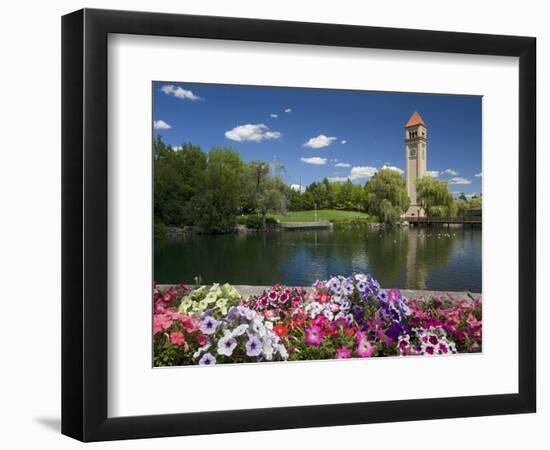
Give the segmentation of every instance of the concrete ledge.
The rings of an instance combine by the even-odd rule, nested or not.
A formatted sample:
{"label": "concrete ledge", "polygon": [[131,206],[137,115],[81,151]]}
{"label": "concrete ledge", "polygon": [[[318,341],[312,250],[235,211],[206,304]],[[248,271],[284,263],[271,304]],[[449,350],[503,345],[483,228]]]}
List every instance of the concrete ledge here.
{"label": "concrete ledge", "polygon": [[326,220],[322,220],[317,222],[278,222],[279,229],[288,230],[298,230],[319,229],[333,229],[333,224]]}
{"label": "concrete ledge", "polygon": [[[478,293],[465,292],[443,291],[419,290],[412,290],[400,289],[401,294],[409,299],[423,300],[427,300],[435,296],[439,296],[444,303],[453,303],[459,300],[477,300],[482,298],[482,294]],[[236,285],[235,285],[232,286],[244,297],[259,295],[265,290],[269,289],[271,286]],[[158,285],[158,289],[165,290],[176,285],[164,284]],[[188,284],[188,287],[193,289],[196,287]],[[310,289],[309,285],[306,289]]]}

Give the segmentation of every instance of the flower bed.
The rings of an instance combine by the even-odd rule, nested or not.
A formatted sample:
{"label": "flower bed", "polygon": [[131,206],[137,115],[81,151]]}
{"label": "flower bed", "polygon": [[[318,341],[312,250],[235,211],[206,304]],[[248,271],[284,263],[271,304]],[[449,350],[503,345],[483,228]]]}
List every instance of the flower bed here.
{"label": "flower bed", "polygon": [[310,288],[293,288],[276,285],[257,296],[242,297],[233,286],[215,284],[209,288],[205,286],[192,290],[184,285],[173,287],[163,292],[155,286],[153,292],[154,314],[153,333],[155,366],[202,365],[271,361],[340,359],[388,356],[443,355],[480,352],[482,335],[481,300],[455,299],[449,305],[436,296],[422,300],[404,298],[398,289],[382,289],[377,281],[369,274],[355,274],[349,277],[334,277],[326,281],[318,281]]}

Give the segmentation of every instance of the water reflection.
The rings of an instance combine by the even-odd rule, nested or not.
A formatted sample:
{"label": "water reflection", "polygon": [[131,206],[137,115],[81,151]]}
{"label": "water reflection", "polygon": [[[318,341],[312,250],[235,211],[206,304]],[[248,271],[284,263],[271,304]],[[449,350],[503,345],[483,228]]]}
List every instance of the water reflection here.
{"label": "water reflection", "polygon": [[414,289],[457,290],[471,289],[481,293],[481,229],[460,228],[417,228],[380,231],[363,228],[307,231],[292,231],[269,233],[209,236],[193,236],[179,242],[157,243],[155,249],[155,278],[160,282],[193,281],[194,277],[200,275],[205,282],[224,281],[236,284],[268,285],[279,282],[290,285],[309,285],[317,279],[324,279],[334,274],[347,274],[367,271],[373,273],[383,285]]}

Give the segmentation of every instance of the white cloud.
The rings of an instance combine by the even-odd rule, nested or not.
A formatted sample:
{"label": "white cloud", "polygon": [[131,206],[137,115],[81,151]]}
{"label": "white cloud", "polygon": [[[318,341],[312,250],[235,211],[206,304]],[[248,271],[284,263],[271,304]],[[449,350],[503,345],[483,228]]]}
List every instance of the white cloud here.
{"label": "white cloud", "polygon": [[448,183],[451,184],[455,184],[462,185],[471,184],[472,182],[472,181],[462,177],[454,177],[450,179]]}
{"label": "white cloud", "polygon": [[290,187],[292,190],[303,193],[304,191],[305,193],[305,186],[298,184],[291,184]]}
{"label": "white cloud", "polygon": [[343,139],[342,141],[341,139],[341,144],[346,144],[347,142],[347,140]]}
{"label": "white cloud", "polygon": [[319,165],[325,165],[327,162],[327,158],[317,157],[303,157],[302,156],[301,161],[308,164]]}
{"label": "white cloud", "polygon": [[173,128],[169,124],[162,120],[156,120],[158,121],[153,121],[154,130],[155,129],[169,129]]}
{"label": "white cloud", "polygon": [[184,89],[180,86],[168,85],[164,85],[161,89],[165,94],[173,96],[177,98],[191,100],[191,101],[202,100],[202,98],[194,94],[192,91]]}
{"label": "white cloud", "polygon": [[375,175],[377,171],[377,169],[373,167],[367,166],[355,166],[351,168],[351,169],[349,178],[352,180],[369,178]]}
{"label": "white cloud", "polygon": [[403,170],[397,167],[393,166],[384,165],[381,169],[387,169],[396,171],[400,174],[403,174],[404,172]]}
{"label": "white cloud", "polygon": [[436,178],[439,177],[440,173],[440,172],[436,170],[428,171],[430,170],[426,171],[426,175],[432,177],[432,178]]}
{"label": "white cloud", "polygon": [[[376,174],[378,170],[374,167],[368,166],[355,166],[351,168],[349,175],[343,176],[339,176],[329,177],[328,179],[333,182],[340,182],[347,181],[348,179],[352,181],[365,179],[370,178]],[[336,167],[349,167],[350,165],[348,164],[344,166],[336,164]]]}
{"label": "white cloud", "polygon": [[475,174],[475,177],[482,177],[482,172],[478,172],[480,173]]}
{"label": "white cloud", "polygon": [[446,169],[442,172],[449,175],[454,176],[458,175],[458,172],[452,169]]}
{"label": "white cloud", "polygon": [[278,118],[278,114],[272,113],[271,112],[270,117],[274,118]]}
{"label": "white cloud", "polygon": [[283,111],[286,113],[288,113],[292,112],[292,109],[291,108],[287,108]]}
{"label": "white cloud", "polygon": [[264,124],[246,124],[235,127],[231,130],[225,132],[225,136],[229,139],[234,141],[241,142],[247,141],[260,142],[263,140],[278,139],[283,135],[279,132],[275,131],[269,131],[269,128]]}
{"label": "white cloud", "polygon": [[351,167],[351,164],[347,163],[339,163],[335,164],[335,167],[338,167],[347,168]]}
{"label": "white cloud", "polygon": [[303,145],[304,147],[315,148],[315,149],[329,146],[333,141],[337,139],[336,137],[330,137],[322,134],[318,136],[311,138],[304,144]]}

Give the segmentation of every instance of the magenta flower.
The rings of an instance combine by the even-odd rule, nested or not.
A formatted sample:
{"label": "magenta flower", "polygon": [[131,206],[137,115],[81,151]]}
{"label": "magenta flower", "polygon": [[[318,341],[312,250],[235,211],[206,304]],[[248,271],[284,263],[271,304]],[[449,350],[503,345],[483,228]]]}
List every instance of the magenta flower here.
{"label": "magenta flower", "polygon": [[345,348],[340,348],[336,350],[336,354],[335,358],[338,359],[349,359],[351,356],[351,352],[349,349]]}
{"label": "magenta flower", "polygon": [[357,355],[362,358],[369,357],[373,356],[377,348],[371,344],[366,336],[366,333],[360,331],[357,335]]}
{"label": "magenta flower", "polygon": [[320,345],[323,336],[321,328],[315,325],[313,325],[305,330],[306,335],[305,342],[306,344],[316,346]]}

